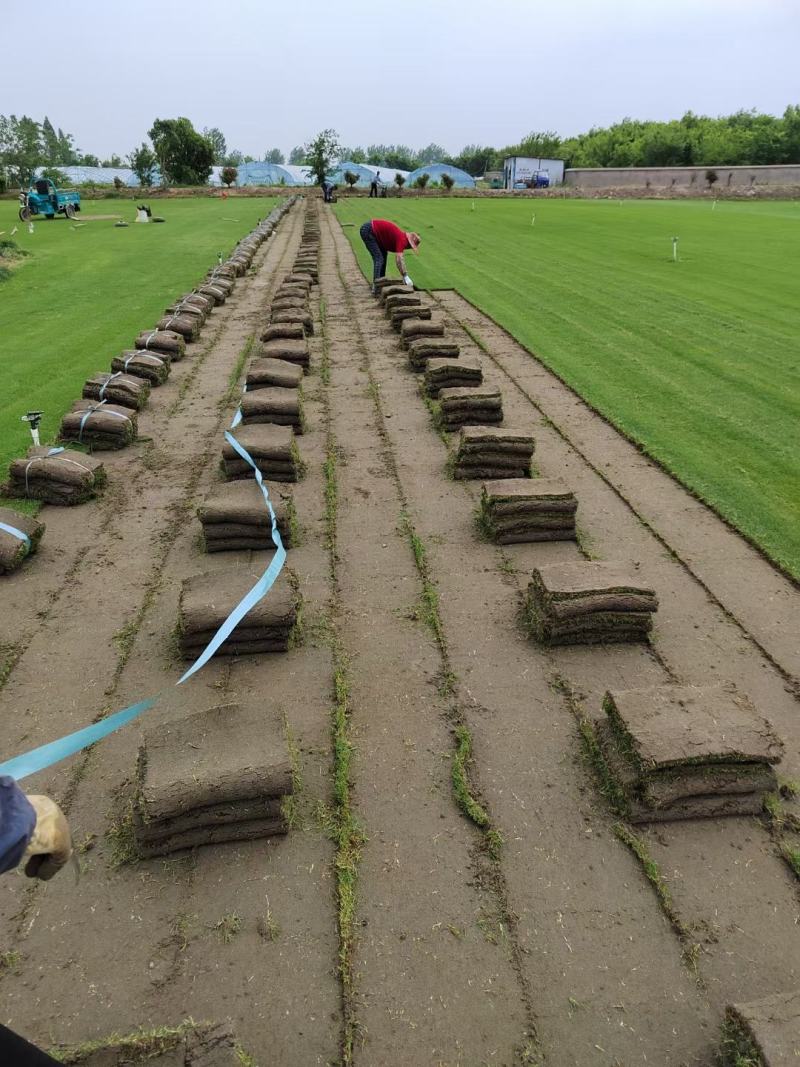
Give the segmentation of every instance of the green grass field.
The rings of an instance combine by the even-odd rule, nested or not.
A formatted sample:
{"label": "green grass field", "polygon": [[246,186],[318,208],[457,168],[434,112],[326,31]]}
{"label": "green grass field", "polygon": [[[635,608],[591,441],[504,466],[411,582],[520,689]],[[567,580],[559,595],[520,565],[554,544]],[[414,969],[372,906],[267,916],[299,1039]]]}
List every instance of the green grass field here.
{"label": "green grass field", "polygon": [[[455,288],[506,328],[595,407],[792,574],[800,578],[800,311],[796,285],[800,272],[800,202],[719,202],[714,210],[710,201],[459,200],[391,200],[380,203],[380,214],[422,235],[421,255],[405,257],[415,283],[426,288]],[[357,232],[373,205],[345,199],[335,209],[365,268],[371,263]],[[679,236],[679,263],[672,262],[672,235]]]}
{"label": "green grass field", "polygon": [[0,483],[11,457],[23,453],[31,441],[27,428],[19,419],[28,409],[43,409],[42,441],[49,441],[57,434],[61,416],[80,395],[83,382],[91,373],[109,369],[112,357],[132,345],[139,331],[153,326],[169,302],[199,282],[209,268],[276,205],[276,199],[189,199],[154,201],[154,213],[164,216],[166,224],[130,225],[127,229],[115,228],[113,218],[91,220],[92,216],[122,215],[129,222],[136,216],[133,200],[86,200],[76,222],[86,222],[75,230],[67,219],[35,220],[32,236],[17,218],[17,202],[0,201],[0,231],[4,240],[16,224],[19,228],[13,239],[32,256],[18,261],[9,279],[0,283]]}

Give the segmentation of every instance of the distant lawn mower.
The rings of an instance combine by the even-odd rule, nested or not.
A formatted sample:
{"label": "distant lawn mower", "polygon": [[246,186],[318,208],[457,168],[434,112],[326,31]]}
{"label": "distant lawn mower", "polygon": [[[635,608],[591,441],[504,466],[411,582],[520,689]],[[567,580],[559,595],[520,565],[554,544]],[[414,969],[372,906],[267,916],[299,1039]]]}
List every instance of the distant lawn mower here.
{"label": "distant lawn mower", "polygon": [[23,222],[28,222],[34,215],[43,215],[48,219],[53,219],[58,213],[72,220],[81,209],[80,195],[77,191],[71,190],[63,192],[58,191],[52,181],[48,179],[36,179],[31,185],[27,192],[21,191],[19,195],[20,202],[19,217]]}

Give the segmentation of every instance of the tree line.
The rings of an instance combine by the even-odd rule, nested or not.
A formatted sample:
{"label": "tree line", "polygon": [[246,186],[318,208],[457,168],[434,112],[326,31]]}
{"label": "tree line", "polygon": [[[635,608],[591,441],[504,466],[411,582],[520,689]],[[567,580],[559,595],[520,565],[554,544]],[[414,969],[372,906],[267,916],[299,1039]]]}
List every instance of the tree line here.
{"label": "tree line", "polygon": [[[502,168],[504,157],[515,155],[564,159],[569,167],[680,166],[697,165],[751,165],[800,163],[800,105],[789,105],[781,117],[745,110],[714,118],[688,112],[678,119],[660,123],[626,118],[618,123],[564,139],[552,131],[532,132],[515,144],[498,148],[469,143],[456,155],[449,154],[441,144],[432,143],[418,150],[402,144],[375,144],[367,146],[335,146],[341,160],[378,165],[390,170],[413,170],[432,162],[451,163],[475,177]],[[26,187],[36,169],[75,165],[119,167],[129,165],[145,186],[151,184],[157,167],[168,185],[206,185],[213,164],[233,169],[255,159],[236,149],[229,149],[223,132],[217,126],[197,131],[188,118],[156,119],[148,134],[151,143],[144,142],[123,158],[115,154],[105,160],[76,148],[74,137],[53,125],[47,116],[40,122],[27,116],[0,115],[0,181]],[[291,149],[289,164],[315,164],[315,140]],[[267,148],[262,157],[266,162],[282,164],[285,158],[279,148]]]}

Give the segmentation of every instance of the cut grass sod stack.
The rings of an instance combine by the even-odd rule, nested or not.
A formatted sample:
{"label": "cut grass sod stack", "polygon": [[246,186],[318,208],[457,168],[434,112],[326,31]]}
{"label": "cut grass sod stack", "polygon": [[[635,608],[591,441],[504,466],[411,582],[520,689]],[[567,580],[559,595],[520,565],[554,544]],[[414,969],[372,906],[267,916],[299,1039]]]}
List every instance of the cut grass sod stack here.
{"label": "cut grass sod stack", "polygon": [[228,703],[146,731],[139,753],[139,778],[134,823],[138,849],[142,856],[153,856],[203,845],[283,834],[289,829],[282,811],[283,800],[292,794],[292,776],[289,755],[278,714],[265,715],[263,706],[246,707]]}
{"label": "cut grass sod stack", "polygon": [[787,993],[778,993],[749,1003],[728,1005],[726,1009],[720,1058],[721,1067],[786,1067],[800,1059],[800,989]]}
{"label": "cut grass sod stack", "polygon": [[[481,385],[483,379],[481,363],[477,356],[470,354],[455,358],[438,358],[428,359],[424,373],[424,390],[428,397],[437,397],[441,389],[448,389]],[[415,342],[416,345],[424,342]]]}
{"label": "cut grass sod stack", "polygon": [[252,392],[248,391],[242,397],[240,406],[243,424],[265,423],[283,426],[291,426],[296,434],[302,434],[304,430],[304,421],[301,391],[297,388],[287,388],[272,386],[265,386]]}
{"label": "cut grass sod stack", "polygon": [[443,337],[445,332],[444,321],[432,318],[428,321],[420,319],[409,319],[401,322],[400,331],[401,344],[405,349],[410,342],[422,338],[430,338]]}
{"label": "cut grass sod stack", "polygon": [[[399,283],[397,284],[390,284],[379,288],[377,292],[378,300],[379,304],[385,306],[388,298],[395,296],[414,296],[414,291],[413,286],[409,287]],[[414,303],[407,306],[415,306],[422,302],[417,298]]]}
{"label": "cut grass sod stack", "polygon": [[530,476],[531,461],[535,445],[532,435],[490,427],[468,427],[461,430],[457,450],[453,462],[453,477],[459,480],[486,480],[504,478],[524,478]]}
{"label": "cut grass sod stack", "polygon": [[83,387],[82,398],[119,404],[125,407],[140,410],[146,406],[150,392],[150,383],[142,378],[120,372],[100,373],[88,378]]}
{"label": "cut grass sod stack", "polygon": [[310,313],[297,309],[287,308],[289,309],[271,309],[270,323],[274,325],[289,323],[294,324],[299,323],[303,328],[306,335],[313,335],[314,331],[313,323],[313,319]]}
{"label": "cut grass sod stack", "polygon": [[252,361],[248,369],[246,379],[246,387],[248,392],[272,386],[299,389],[304,376],[302,366],[280,358],[259,358]]}
{"label": "cut grass sod stack", "polygon": [[4,490],[9,496],[37,500],[52,504],[69,506],[83,503],[95,497],[106,484],[106,473],[102,461],[84,453],[67,450],[56,451],[44,446],[30,448],[25,457],[12,460],[9,469],[9,480]]}
{"label": "cut grass sod stack", "polygon": [[[269,551],[274,549],[271,518],[262,493],[253,479],[224,483],[215,487],[198,508],[197,513],[201,523],[207,552],[244,550]],[[283,499],[277,495],[274,487],[268,486],[278,529],[285,549],[293,546],[295,524],[292,498]]]}
{"label": "cut grass sod stack", "polygon": [[186,345],[184,337],[172,330],[153,330],[141,332],[136,338],[134,348],[159,353],[165,353],[170,356],[174,363],[184,358]]}
{"label": "cut grass sod stack", "polygon": [[[45,524],[36,517],[0,506],[0,574],[7,574],[16,570],[28,556],[36,552],[45,530]],[[8,526],[11,530],[2,528]]]}
{"label": "cut grass sod stack", "polygon": [[[303,471],[292,427],[270,424],[238,425],[234,436],[248,453],[265,479],[283,482],[296,482]],[[223,471],[227,479],[254,478],[253,468],[244,460],[226,439],[222,447],[222,461]]]}
{"label": "cut grass sod stack", "polygon": [[227,298],[227,293],[223,288],[210,282],[207,282],[197,287],[196,293],[205,297],[213,301],[214,306],[220,306],[224,304]]}
{"label": "cut grass sod stack", "polygon": [[174,313],[166,315],[159,320],[155,327],[160,331],[167,331],[179,334],[187,341],[195,341],[199,335],[202,324],[196,315]]}
{"label": "cut grass sod stack", "polygon": [[460,358],[460,347],[456,342],[434,337],[430,338],[420,337],[412,340],[407,344],[409,365],[413,371],[424,371],[428,359],[443,359],[456,360]]}
{"label": "cut grass sod stack", "polygon": [[395,308],[390,315],[390,324],[394,329],[399,331],[403,323],[410,320],[430,320],[432,316],[431,308],[421,305],[417,306]]}
{"label": "cut grass sod stack", "polygon": [[305,339],[300,340],[285,337],[268,339],[264,344],[263,353],[264,357],[280,359],[300,366],[307,370],[310,360],[310,354],[308,344]]}
{"label": "cut grass sod stack", "polygon": [[499,389],[488,386],[470,386],[468,387],[448,387],[439,389],[439,422],[443,429],[454,431],[465,425],[480,425],[501,424],[503,419],[502,395]]}
{"label": "cut grass sod stack", "polygon": [[75,1046],[58,1046],[48,1051],[58,1062],[78,1067],[132,1067],[139,1064],[148,1067],[236,1067],[255,1062],[239,1045],[227,1023],[223,1024],[210,1023],[196,1024],[192,1019],[177,1027],[160,1027],[150,1030],[139,1030],[123,1035],[117,1033]]}
{"label": "cut grass sod stack", "polygon": [[392,313],[400,308],[404,308],[418,307],[422,306],[422,302],[419,296],[411,292],[405,292],[387,296],[384,302],[384,307],[388,316],[391,317]]}
{"label": "cut grass sod stack", "polygon": [[166,354],[157,355],[139,350],[133,351],[128,350],[113,358],[111,366],[112,372],[119,372],[141,378],[149,382],[153,388],[165,383],[170,373],[171,367],[171,357]]}
{"label": "cut grass sod stack", "polygon": [[478,522],[485,534],[496,543],[503,544],[576,539],[575,524],[577,501],[569,487],[560,480],[539,478],[503,479],[483,483]]}
{"label": "cut grass sod stack", "polygon": [[88,446],[93,450],[115,450],[127,447],[136,439],[138,428],[137,414],[135,410],[120,405],[101,403],[85,399],[74,402],[72,410],[63,417],[60,429],[59,439],[63,441],[72,441]]}
{"label": "cut grass sod stack", "polygon": [[260,340],[264,342],[275,340],[303,340],[306,335],[302,322],[286,322],[268,325],[260,334]]}
{"label": "cut grass sod stack", "polygon": [[[180,597],[178,620],[179,648],[183,659],[193,659],[200,655],[240,601],[262,577],[263,568],[244,565],[184,579]],[[266,596],[259,601],[217,650],[216,655],[244,655],[257,653],[284,652],[289,649],[297,615],[294,590],[283,570]]]}
{"label": "cut grass sod stack", "polygon": [[652,615],[657,610],[658,602],[655,592],[645,585],[633,569],[617,563],[580,561],[546,566],[534,570],[526,595],[526,613],[531,633],[541,644],[552,645],[647,641],[652,628]]}
{"label": "cut grass sod stack", "polygon": [[757,814],[762,811],[764,794],[778,789],[773,764],[779,763],[783,747],[768,721],[758,714],[748,699],[732,687],[665,687],[607,692],[602,705],[607,717],[596,724],[597,736],[609,773],[624,799],[627,817],[636,823],[706,817]]}

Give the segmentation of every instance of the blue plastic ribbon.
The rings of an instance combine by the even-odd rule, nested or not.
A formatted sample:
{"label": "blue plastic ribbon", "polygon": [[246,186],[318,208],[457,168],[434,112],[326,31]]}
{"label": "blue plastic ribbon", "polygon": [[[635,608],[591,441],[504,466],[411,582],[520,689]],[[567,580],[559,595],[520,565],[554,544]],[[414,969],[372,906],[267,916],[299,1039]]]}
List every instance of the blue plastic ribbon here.
{"label": "blue plastic ribbon", "polygon": [[[242,421],[243,416],[241,406],[240,406],[234,415],[231,425],[231,429],[235,429]],[[243,389],[243,392],[247,393],[247,387],[246,382]]]}
{"label": "blue plastic ribbon", "polygon": [[119,412],[114,411],[109,408],[105,407],[106,401],[102,400],[99,405],[95,405],[87,409],[81,420],[79,428],[78,441],[82,441],[82,435],[85,424],[91,414],[102,409],[108,414],[129,421],[129,417]]}
{"label": "blue plastic ribbon", "polygon": [[230,432],[225,432],[225,438],[243,460],[253,468],[256,481],[260,488],[271,518],[271,533],[276,552],[267,569],[259,580],[234,609],[218,630],[201,655],[179,680],[176,684],[180,685],[203,667],[232,632],[238,624],[266,594],[275,582],[285,562],[287,554],[277,527],[277,520],[261,472],[249,454]]}
{"label": "blue plastic ribbon", "polygon": [[28,549],[30,549],[31,543],[30,539],[27,534],[13,526],[0,521],[0,529],[10,534],[25,543]]}
{"label": "blue plastic ribbon", "polygon": [[0,765],[0,775],[7,775],[19,780],[44,769],[93,744],[133,720],[156,703],[157,698],[152,698],[138,703],[113,714],[96,723],[9,760]]}
{"label": "blue plastic ribbon", "polygon": [[107,387],[116,377],[121,376],[121,372],[118,372],[111,374],[101,387],[99,392],[99,396],[101,401],[104,399],[104,395]]}

